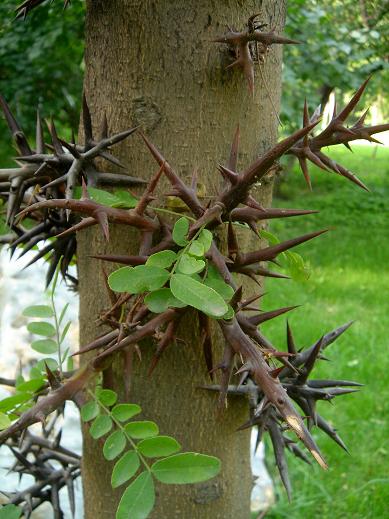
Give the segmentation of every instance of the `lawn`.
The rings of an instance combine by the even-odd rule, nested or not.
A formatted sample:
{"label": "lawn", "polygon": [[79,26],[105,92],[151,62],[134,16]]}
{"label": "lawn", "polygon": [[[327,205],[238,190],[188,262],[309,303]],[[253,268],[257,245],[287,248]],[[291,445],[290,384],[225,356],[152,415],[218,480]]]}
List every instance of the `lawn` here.
{"label": "lawn", "polygon": [[[355,380],[365,384],[360,393],[339,397],[333,405],[321,401],[319,411],[333,423],[349,449],[350,456],[319,431],[315,436],[329,464],[329,471],[323,471],[315,466],[310,467],[290,457],[289,466],[294,493],[293,502],[289,504],[277,476],[271,456],[268,456],[270,469],[276,480],[277,503],[266,517],[274,519],[283,518],[360,519],[389,517],[389,265],[389,149],[381,147],[355,146],[355,154],[339,147],[333,150],[332,156],[359,176],[371,189],[370,193],[365,192],[350,182],[335,175],[312,168],[313,193],[306,188],[301,173],[295,168],[281,185],[273,206],[321,210],[320,214],[271,222],[271,231],[282,240],[318,229],[328,228],[332,231],[295,249],[310,264],[311,272],[308,281],[266,280],[265,309],[298,304],[303,306],[290,314],[289,320],[299,346],[309,346],[323,334],[350,320],[356,321],[352,327],[326,351],[331,362],[322,362],[313,374],[318,377]],[[285,320],[281,317],[263,326],[263,330],[278,347],[285,348]]]}

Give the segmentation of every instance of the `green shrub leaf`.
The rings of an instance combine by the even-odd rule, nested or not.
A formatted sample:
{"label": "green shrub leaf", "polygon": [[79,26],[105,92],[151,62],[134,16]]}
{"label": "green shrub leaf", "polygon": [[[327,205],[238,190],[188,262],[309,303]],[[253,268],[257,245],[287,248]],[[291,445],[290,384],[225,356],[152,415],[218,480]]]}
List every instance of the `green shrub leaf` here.
{"label": "green shrub leaf", "polygon": [[235,314],[234,310],[231,305],[228,305],[228,310],[224,316],[223,314],[223,319],[226,320],[232,319],[233,318]]}
{"label": "green shrub leaf", "polygon": [[114,272],[109,276],[108,281],[111,289],[117,292],[142,293],[142,292],[155,290],[160,288],[165,284],[168,279],[170,274],[167,270],[158,267],[141,265],[136,267],[123,267]]}
{"label": "green shrub leaf", "polygon": [[0,507],[0,519],[18,519],[21,517],[23,510],[20,508],[14,505],[6,505]]}
{"label": "green shrub leaf", "polygon": [[209,287],[216,291],[225,301],[229,301],[232,297],[234,293],[234,289],[229,285],[222,280],[217,279],[210,277],[212,278],[207,278],[204,280],[204,284]]}
{"label": "green shrub leaf", "polygon": [[37,362],[34,367],[30,370],[30,374],[31,378],[40,378],[42,374],[46,374],[46,364],[52,372],[58,369],[58,363],[55,359],[48,357],[46,357]]}
{"label": "green shrub leaf", "polygon": [[56,331],[56,330],[52,324],[46,322],[40,321],[36,321],[38,322],[32,322],[27,325],[27,328],[30,333],[47,337],[51,337],[55,335]]}
{"label": "green shrub leaf", "polygon": [[68,309],[70,303],[66,303],[62,310],[58,321],[58,322],[60,326],[65,316]]}
{"label": "green shrub leaf", "polygon": [[121,499],[116,514],[116,519],[145,519],[148,517],[154,506],[155,500],[155,492],[153,479],[150,473],[145,471],[140,474],[131,485],[128,486]]}
{"label": "green shrub leaf", "polygon": [[104,443],[103,454],[106,459],[110,461],[114,459],[121,454],[125,447],[127,442],[125,434],[120,430],[118,430],[111,433]]}
{"label": "green shrub leaf", "polygon": [[11,425],[11,421],[8,416],[4,413],[0,412],[0,431],[6,429]]}
{"label": "green shrub leaf", "polygon": [[123,190],[115,190],[114,193],[115,198],[116,197],[117,201],[113,203],[112,207],[121,208],[135,208],[138,202],[137,198],[133,196],[130,192]]}
{"label": "green shrub leaf", "polygon": [[260,233],[261,238],[265,239],[270,243],[268,244],[274,245],[280,243],[280,241],[277,236],[266,230],[262,229],[261,228]]}
{"label": "green shrub leaf", "polygon": [[42,387],[45,383],[46,382],[44,378],[34,378],[34,379],[24,382],[21,383],[16,386],[17,391],[19,392],[34,393]]}
{"label": "green shrub leaf", "polygon": [[[107,191],[91,187],[88,187],[87,191],[90,199],[100,204],[112,207],[120,201],[115,195]],[[82,190],[80,186],[77,186],[74,191],[75,198],[80,198],[82,195]]]}
{"label": "green shrub leaf", "polygon": [[57,344],[54,340],[50,339],[40,339],[42,340],[37,340],[32,342],[31,344],[31,348],[39,353],[44,354],[52,354],[57,352],[58,348]]}
{"label": "green shrub leaf", "polygon": [[173,251],[169,250],[165,250],[156,253],[152,255],[148,258],[146,262],[146,266],[153,266],[163,268],[168,268],[175,262],[177,258],[177,254]]}
{"label": "green shrub leaf", "polygon": [[173,274],[170,283],[170,288],[174,296],[181,301],[213,317],[221,317],[227,312],[228,308],[224,300],[216,291],[188,276],[181,274]]}
{"label": "green shrub leaf", "polygon": [[7,412],[15,408],[15,406],[16,406],[29,401],[31,398],[31,394],[29,393],[18,393],[12,396],[8,397],[7,397],[0,401],[0,411],[3,412]]}
{"label": "green shrub leaf", "polygon": [[155,477],[161,482],[169,484],[185,484],[196,483],[207,480],[215,476],[219,473],[221,467],[221,463],[219,459],[215,457],[201,454],[188,452],[188,453],[177,454],[163,459],[156,462],[152,465],[151,470]]}
{"label": "green shrub leaf", "polygon": [[126,425],[125,428],[126,433],[133,438],[138,439],[142,439],[157,436],[159,431],[158,425],[151,421],[134,421],[136,422],[131,422]]}
{"label": "green shrub leaf", "polygon": [[204,249],[204,253],[206,253],[210,248],[212,243],[213,237],[212,233],[208,230],[207,229],[203,229],[197,239],[198,241],[202,243]]}
{"label": "green shrub leaf", "polygon": [[70,328],[71,324],[70,320],[65,326],[61,334],[60,341],[61,345],[64,340]]}
{"label": "green shrub leaf", "polygon": [[186,237],[188,233],[189,229],[189,221],[186,217],[181,217],[175,224],[173,230],[172,236],[175,243],[180,246],[183,247],[187,245],[188,241]]}
{"label": "green shrub leaf", "polygon": [[153,458],[165,456],[169,456],[176,453],[181,450],[181,446],[174,438],[167,436],[156,436],[156,437],[144,439],[137,444],[137,447],[140,453],[147,457]]}
{"label": "green shrub leaf", "polygon": [[197,259],[195,257],[185,253],[180,257],[177,268],[178,271],[184,274],[190,275],[195,274],[200,272],[204,269],[205,265],[205,261]]}
{"label": "green shrub leaf", "polygon": [[106,415],[101,415],[96,417],[92,424],[90,428],[90,433],[93,438],[97,439],[103,436],[108,433],[111,429],[113,425],[112,421],[110,417]]}
{"label": "green shrub leaf", "polygon": [[156,313],[160,313],[164,312],[168,308],[181,308],[187,306],[186,304],[182,302],[175,298],[169,288],[162,288],[149,293],[145,298],[144,301],[147,306],[151,312]]}
{"label": "green shrub leaf", "polygon": [[201,241],[200,240],[196,240],[192,242],[189,248],[188,253],[189,254],[196,257],[200,257],[200,258],[204,256],[204,247]]}
{"label": "green shrub leaf", "polygon": [[115,404],[117,400],[117,394],[113,391],[109,389],[102,389],[97,391],[96,390],[96,395],[99,401],[102,404],[109,407]]}
{"label": "green shrub leaf", "polygon": [[86,422],[90,421],[97,417],[99,413],[99,407],[97,403],[93,400],[92,400],[83,405],[80,412],[82,420]]}
{"label": "green shrub leaf", "polygon": [[112,416],[117,420],[121,422],[127,421],[133,417],[141,412],[141,407],[136,404],[117,404],[111,411]]}
{"label": "green shrub leaf", "polygon": [[30,306],[24,309],[22,315],[27,317],[46,318],[52,317],[54,315],[51,307],[44,305],[33,305],[35,306]]}
{"label": "green shrub leaf", "polygon": [[139,457],[136,451],[132,450],[125,453],[116,463],[113,470],[111,478],[111,485],[114,489],[118,487],[130,479],[137,471],[140,465]]}

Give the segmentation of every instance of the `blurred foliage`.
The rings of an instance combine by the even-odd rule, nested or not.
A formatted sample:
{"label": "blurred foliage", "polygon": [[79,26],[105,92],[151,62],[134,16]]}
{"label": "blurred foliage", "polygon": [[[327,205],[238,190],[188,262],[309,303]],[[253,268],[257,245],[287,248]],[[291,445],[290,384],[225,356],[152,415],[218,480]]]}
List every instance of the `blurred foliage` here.
{"label": "blurred foliage", "polygon": [[[379,71],[372,80],[368,92],[371,100],[381,96],[380,108],[385,116],[389,115],[389,103],[385,105],[383,93],[389,79],[389,0],[328,0],[324,2],[317,0],[288,0],[288,17],[285,32],[290,37],[305,43],[298,46],[284,46],[284,80],[282,118],[286,131],[300,127],[304,98],[308,99],[312,111],[334,89],[342,96],[357,88],[370,73]],[[0,91],[5,97],[28,132],[32,131],[35,118],[35,110],[38,105],[45,117],[55,113],[57,124],[77,130],[82,86],[84,37],[83,32],[85,4],[82,0],[74,0],[65,14],[61,2],[45,2],[38,8],[31,11],[25,21],[14,19],[17,0],[1,0],[0,8]],[[0,131],[5,127],[0,120]]]}
{"label": "blurred foliage", "polygon": [[324,2],[313,0],[288,0],[288,17],[285,30],[287,36],[299,40],[305,44],[285,46],[284,51],[283,94],[281,118],[287,130],[294,129],[301,125],[304,99],[307,98],[311,111],[318,105],[327,99],[330,92],[335,89],[338,99],[356,89],[370,74],[375,73],[367,91],[367,102],[380,98],[380,110],[385,117],[389,114],[389,104],[384,102],[383,96],[389,80],[389,0],[328,0]]}
{"label": "blurred foliage", "polygon": [[[18,2],[14,0],[1,0],[0,5],[0,92],[6,98],[21,124],[27,133],[33,133],[38,106],[44,118],[53,114],[58,125],[78,129],[83,72],[84,28],[84,17],[85,3],[80,0],[75,0],[65,14],[61,4],[48,2],[31,12],[25,20],[15,20],[15,8]],[[0,124],[0,131],[3,136],[6,127],[1,117]]]}

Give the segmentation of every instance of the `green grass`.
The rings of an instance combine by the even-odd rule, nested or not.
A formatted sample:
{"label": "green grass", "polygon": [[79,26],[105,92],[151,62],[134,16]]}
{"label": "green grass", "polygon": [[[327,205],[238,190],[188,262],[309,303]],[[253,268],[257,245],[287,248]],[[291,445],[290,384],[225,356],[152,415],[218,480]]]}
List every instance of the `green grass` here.
{"label": "green grass", "polygon": [[[276,481],[277,503],[266,517],[275,519],[282,518],[360,519],[389,517],[389,263],[389,149],[357,146],[353,155],[344,148],[333,149],[332,156],[359,176],[371,188],[371,193],[367,193],[348,181],[336,175],[312,169],[313,194],[306,189],[302,175],[295,169],[281,186],[273,207],[290,207],[320,210],[320,214],[272,222],[271,229],[281,240],[322,228],[330,228],[331,232],[295,249],[311,266],[311,276],[305,283],[286,280],[266,280],[265,309],[298,304],[304,305],[288,315],[298,346],[309,346],[323,334],[350,320],[356,320],[355,324],[326,351],[331,362],[321,362],[314,372],[315,377],[352,379],[366,384],[360,393],[337,398],[334,405],[321,401],[318,411],[333,423],[350,450],[351,457],[319,431],[314,434],[329,464],[329,471],[323,471],[315,466],[309,467],[289,456],[290,473],[294,492],[293,502],[289,504],[273,466],[272,457],[268,457]],[[279,318],[263,325],[263,330],[279,348],[285,348],[285,319]]]}

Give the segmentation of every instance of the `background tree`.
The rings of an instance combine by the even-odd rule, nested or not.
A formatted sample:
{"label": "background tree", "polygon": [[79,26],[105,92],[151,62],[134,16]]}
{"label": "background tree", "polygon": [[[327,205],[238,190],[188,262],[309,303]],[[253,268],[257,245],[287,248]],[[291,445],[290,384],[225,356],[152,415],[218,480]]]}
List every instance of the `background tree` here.
{"label": "background tree", "polygon": [[302,41],[306,44],[295,48],[289,45],[285,50],[283,77],[284,81],[281,119],[288,130],[297,128],[302,104],[305,97],[313,108],[320,104],[324,107],[328,100],[330,93],[336,90],[338,103],[348,93],[355,90],[370,74],[374,74],[367,95],[367,102],[378,99],[381,112],[387,116],[386,86],[389,72],[389,3],[372,0],[363,0],[359,2],[331,0],[324,4],[315,0],[294,0],[288,3],[288,16],[285,33],[290,37]]}
{"label": "background tree", "polygon": [[[82,87],[84,26],[84,3],[78,1],[64,14],[58,3],[43,3],[39,9],[32,10],[26,23],[15,22],[15,2],[11,0],[4,0],[0,6],[0,90],[5,98],[12,100],[12,107],[26,132],[31,135],[35,130],[36,108],[40,108],[42,117],[48,117],[55,112],[57,124],[68,132],[72,129],[77,132]],[[2,156],[6,156],[5,142],[2,146]],[[1,130],[5,131],[5,124],[1,121]]]}

